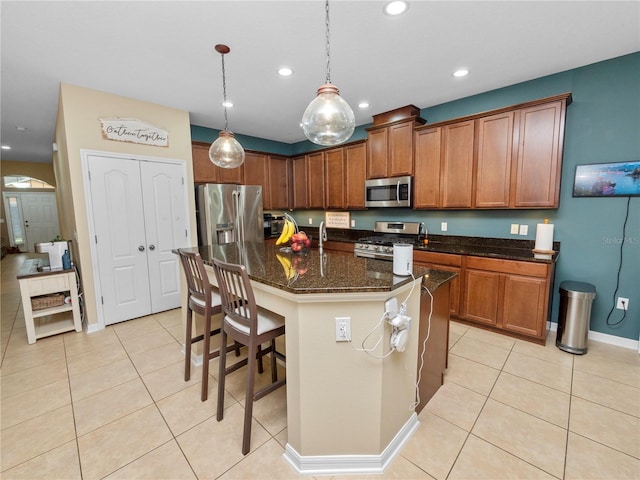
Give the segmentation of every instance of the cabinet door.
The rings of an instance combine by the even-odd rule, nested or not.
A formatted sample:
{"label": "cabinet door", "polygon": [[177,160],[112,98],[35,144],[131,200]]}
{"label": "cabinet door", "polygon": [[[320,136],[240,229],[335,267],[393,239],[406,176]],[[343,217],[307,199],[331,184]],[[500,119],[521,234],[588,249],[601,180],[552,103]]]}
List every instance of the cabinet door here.
{"label": "cabinet door", "polygon": [[485,117],[477,120],[478,140],[475,206],[479,208],[505,208],[509,206],[510,196],[511,171],[513,147],[514,111]]}
{"label": "cabinet door", "polygon": [[441,148],[441,128],[434,128],[417,131],[415,137],[415,165],[414,188],[414,208],[439,208],[440,188]]}
{"label": "cabinet door", "polygon": [[345,191],[344,187],[345,179],[345,175],[343,155],[343,148],[337,148],[325,152],[325,161],[326,175],[325,179],[326,189],[326,208],[341,209],[345,207]]}
{"label": "cabinet door", "polygon": [[346,180],[345,184],[346,190],[346,208],[351,209],[365,209],[365,190],[364,186],[366,177],[366,143],[359,143],[361,144],[344,147],[344,151],[346,168]]}
{"label": "cabinet door", "polygon": [[388,136],[388,163],[387,172],[389,176],[413,175],[414,168],[413,149],[413,135],[414,121],[404,123],[390,126]]}
{"label": "cabinet door", "polygon": [[290,185],[289,180],[290,176],[289,169],[289,158],[274,156],[269,156],[268,163],[269,176],[268,189],[270,209],[289,209],[289,197]]}
{"label": "cabinet door", "polygon": [[387,176],[388,135],[388,130],[385,128],[381,128],[375,130],[369,131],[367,145],[367,179],[379,178],[383,178]]}
{"label": "cabinet door", "polygon": [[217,183],[216,172],[216,168],[209,159],[208,148],[203,145],[192,144],[193,171],[194,179],[194,183]]}
{"label": "cabinet door", "polygon": [[467,269],[464,278],[464,296],[462,317],[467,319],[472,320],[489,325],[496,326],[498,319],[498,314],[500,278],[500,274],[481,270]]}
{"label": "cabinet door", "polygon": [[324,209],[324,188],[325,184],[324,155],[323,151],[316,153],[306,155],[308,186],[308,207],[315,209]]}
{"label": "cabinet door", "polygon": [[522,334],[544,338],[542,329],[546,327],[547,295],[547,283],[545,279],[535,278],[517,275],[507,275],[505,277],[502,322],[502,328]]}
{"label": "cabinet door", "polygon": [[523,109],[519,112],[518,141],[518,147],[515,180],[515,201],[514,206],[526,208],[537,207],[557,208],[559,204],[559,186],[561,170],[561,161],[564,131],[565,101],[559,101]]}
{"label": "cabinet door", "polygon": [[244,184],[244,170],[243,166],[238,167],[229,169],[215,166],[214,167],[217,173],[218,182],[226,184]]}
{"label": "cabinet door", "polygon": [[444,126],[443,131],[443,145],[442,172],[440,188],[441,192],[441,206],[447,208],[470,208],[472,204],[473,180],[474,140],[474,120]]}
{"label": "cabinet door", "polygon": [[243,165],[244,169],[245,185],[257,185],[262,186],[263,209],[267,209],[271,208],[270,204],[268,188],[268,155],[249,152],[246,152],[245,157],[245,161]]}
{"label": "cabinet door", "polygon": [[308,191],[307,168],[307,161],[305,156],[297,157],[292,160],[292,189],[293,197],[292,208],[297,209],[304,209],[308,208]]}

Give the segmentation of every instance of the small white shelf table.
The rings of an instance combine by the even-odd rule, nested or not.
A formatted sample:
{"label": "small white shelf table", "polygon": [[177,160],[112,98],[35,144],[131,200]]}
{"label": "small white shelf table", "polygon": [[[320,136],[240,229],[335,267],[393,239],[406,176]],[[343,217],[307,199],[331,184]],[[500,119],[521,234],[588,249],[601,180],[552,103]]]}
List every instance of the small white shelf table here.
{"label": "small white shelf table", "polygon": [[[19,281],[27,335],[28,344],[34,344],[37,339],[73,330],[81,332],[82,328],[75,266],[68,270],[48,270],[48,261],[44,259],[26,259],[17,276]],[[67,293],[72,302],[38,310],[32,310],[32,297],[56,293]]]}

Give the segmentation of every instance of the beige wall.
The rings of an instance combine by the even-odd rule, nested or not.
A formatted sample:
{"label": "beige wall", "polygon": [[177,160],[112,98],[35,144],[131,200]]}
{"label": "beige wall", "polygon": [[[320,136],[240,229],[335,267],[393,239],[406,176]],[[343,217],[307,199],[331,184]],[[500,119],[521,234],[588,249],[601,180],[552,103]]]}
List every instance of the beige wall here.
{"label": "beige wall", "polygon": [[[29,162],[25,162],[6,160],[0,162],[0,176],[21,175],[28,176],[42,180],[54,186],[56,185],[54,173],[51,163]],[[6,220],[0,226],[0,236],[6,240],[8,246],[8,235],[6,217],[4,209],[4,202],[0,202],[0,218]],[[4,183],[1,183],[2,190],[4,190]]]}
{"label": "beige wall", "polygon": [[[85,203],[85,187],[83,179],[81,149],[184,160],[187,168],[187,185],[193,185],[190,125],[188,112],[67,84],[61,84],[55,136],[55,141],[58,145],[58,152],[54,155],[53,164],[57,186],[61,223],[61,234],[66,238],[75,239],[74,258],[80,270],[84,292],[85,314],[90,331],[97,328],[97,307],[89,238],[89,228]],[[135,118],[149,123],[168,131],[168,147],[157,147],[103,139],[99,118]],[[192,228],[191,237],[196,239],[195,224],[195,208],[193,196],[189,196]]]}

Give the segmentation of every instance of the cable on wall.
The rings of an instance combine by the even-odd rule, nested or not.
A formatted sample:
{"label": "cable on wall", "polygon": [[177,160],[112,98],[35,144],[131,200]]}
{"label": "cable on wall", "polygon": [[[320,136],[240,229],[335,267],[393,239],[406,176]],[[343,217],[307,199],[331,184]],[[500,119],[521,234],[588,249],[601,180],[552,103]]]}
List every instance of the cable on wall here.
{"label": "cable on wall", "polygon": [[608,314],[606,320],[607,326],[614,327],[619,325],[623,323],[626,317],[628,306],[623,309],[624,314],[620,320],[616,322],[610,322],[610,318],[616,306],[616,299],[620,283],[620,276],[622,267],[623,257],[623,248],[625,243],[626,237],[626,228],[629,215],[631,196],[629,196],[628,199],[625,218],[623,225],[622,240],[620,244],[620,259],[618,268],[617,272],[617,276],[616,287],[613,294],[612,304],[611,309]]}

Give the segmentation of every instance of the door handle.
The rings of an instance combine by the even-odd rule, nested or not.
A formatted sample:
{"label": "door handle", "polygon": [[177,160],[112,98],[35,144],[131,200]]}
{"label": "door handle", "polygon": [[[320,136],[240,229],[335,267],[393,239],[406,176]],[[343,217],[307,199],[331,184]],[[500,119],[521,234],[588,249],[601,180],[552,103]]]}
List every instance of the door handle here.
{"label": "door handle", "polygon": [[155,250],[155,245],[151,244],[153,245],[149,245],[149,249],[152,251]]}
{"label": "door handle", "polygon": [[142,252],[145,250],[145,247],[141,245],[138,247],[138,249],[141,253]]}

